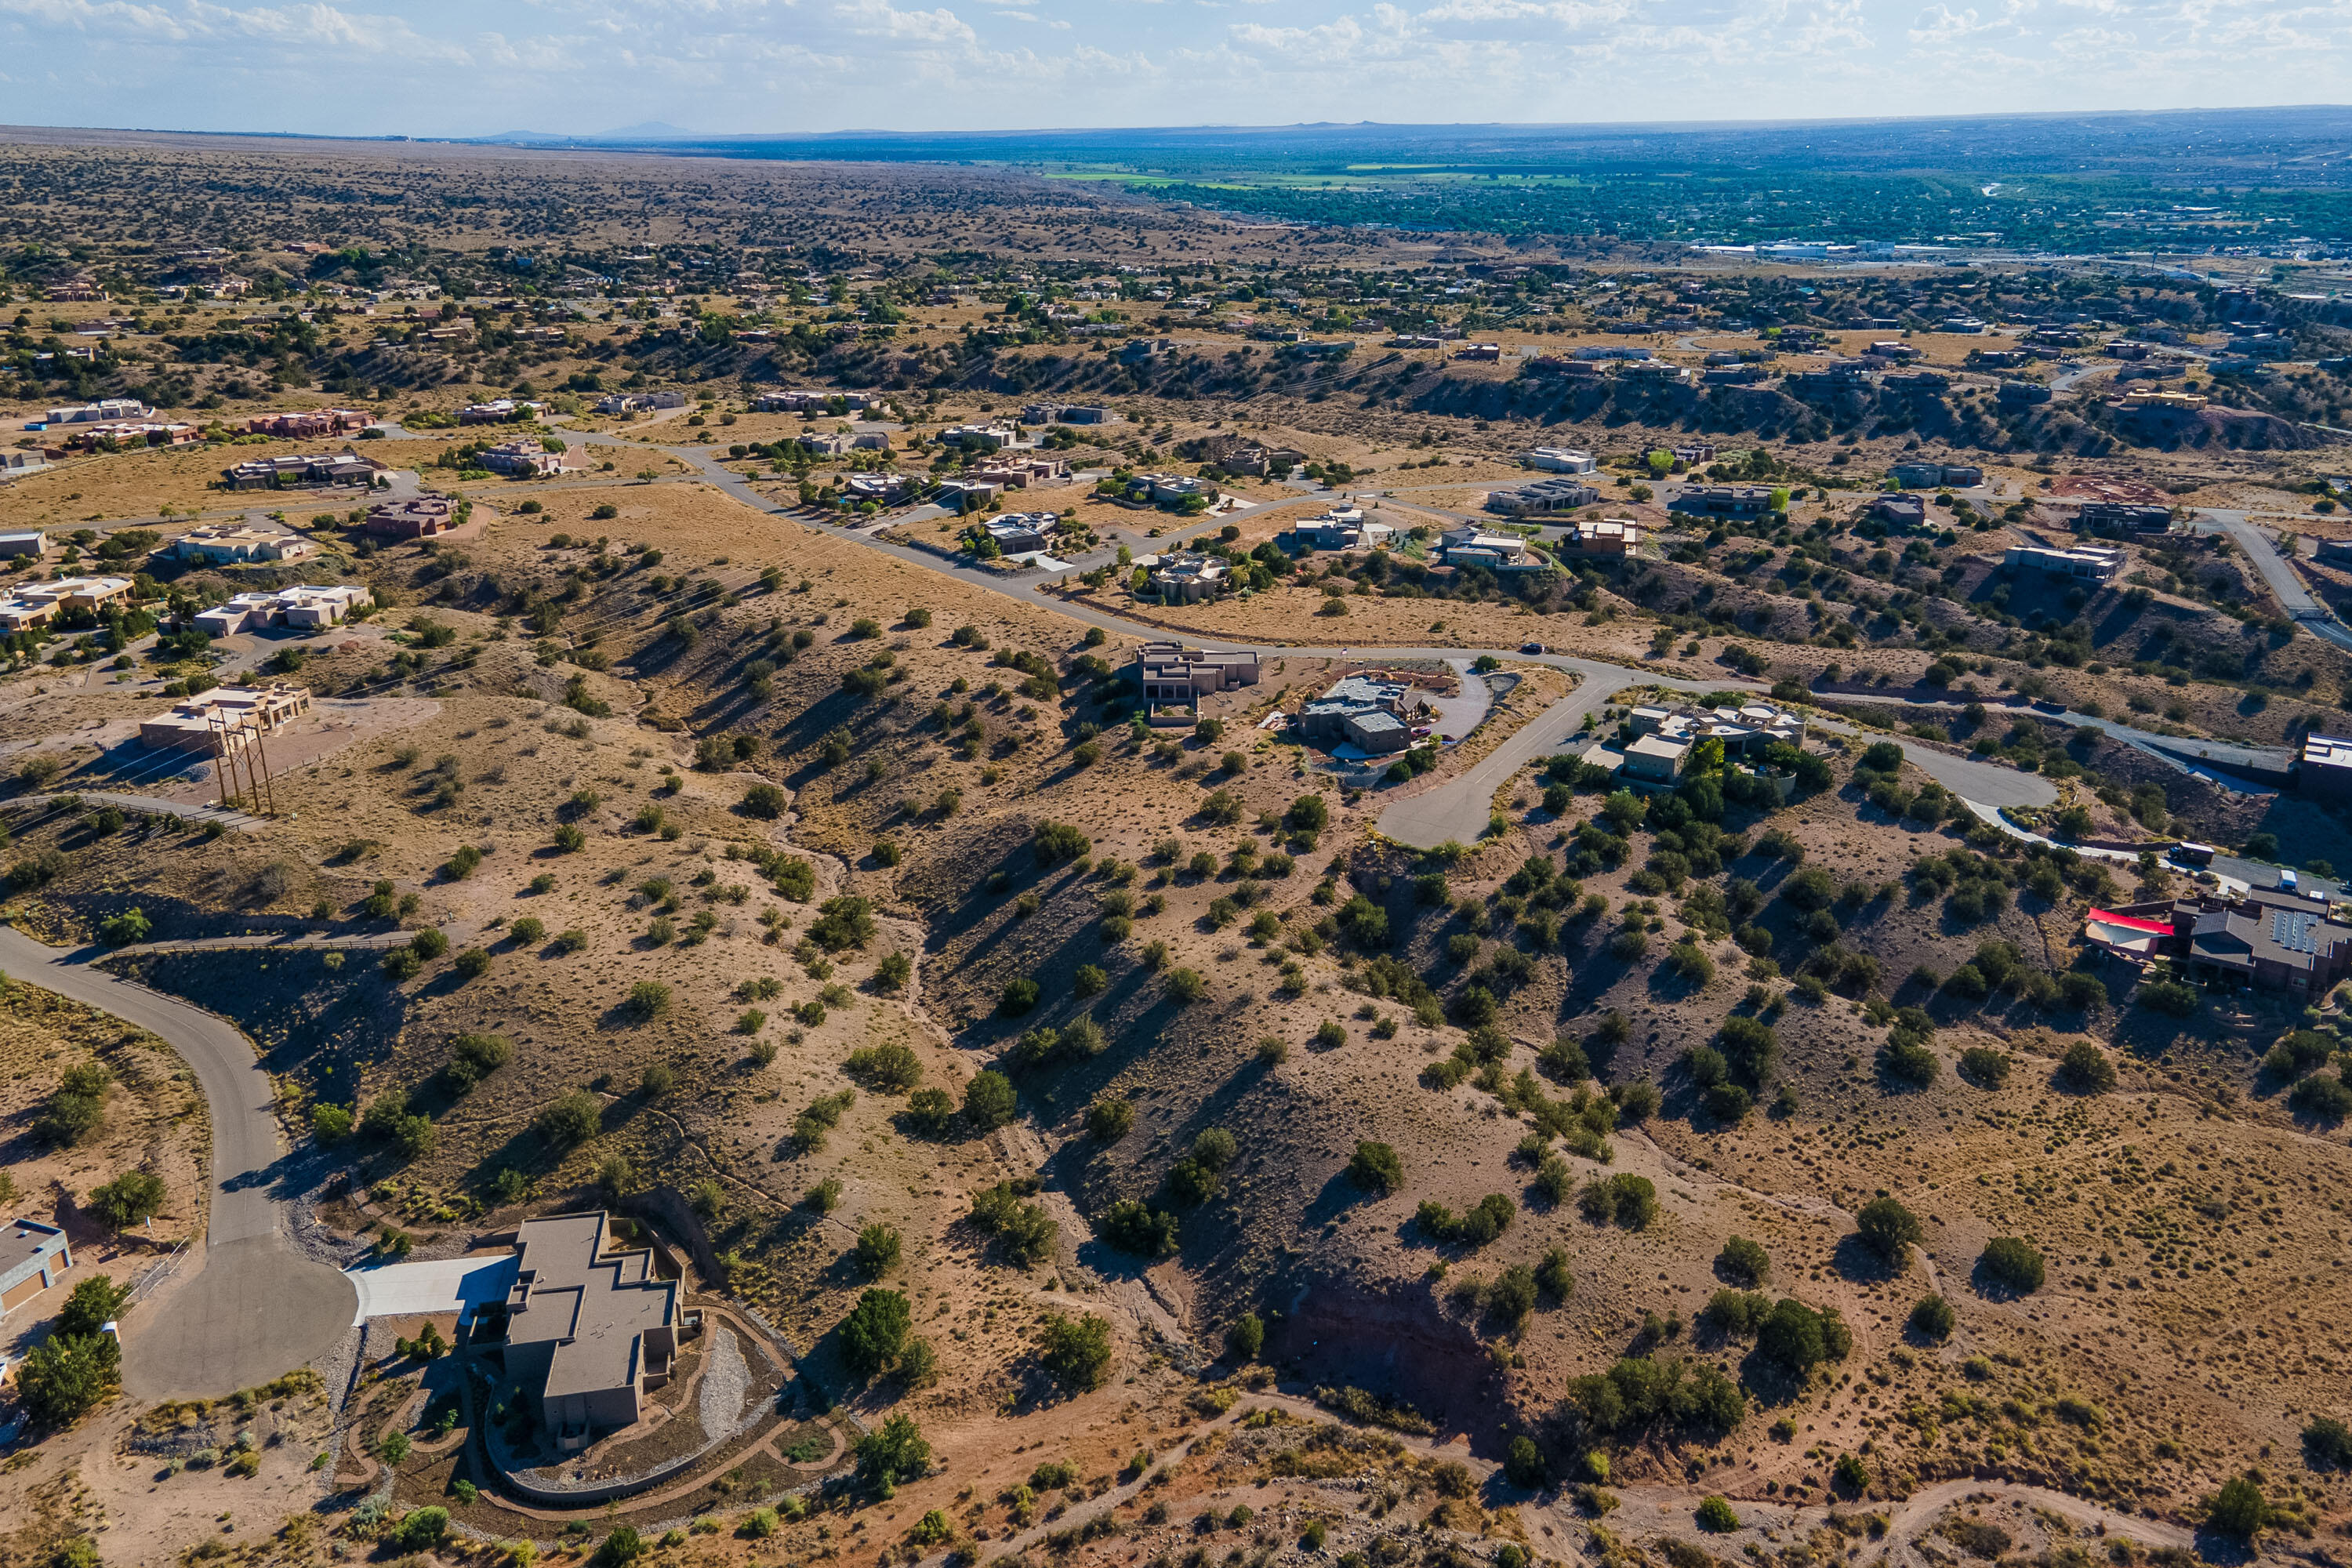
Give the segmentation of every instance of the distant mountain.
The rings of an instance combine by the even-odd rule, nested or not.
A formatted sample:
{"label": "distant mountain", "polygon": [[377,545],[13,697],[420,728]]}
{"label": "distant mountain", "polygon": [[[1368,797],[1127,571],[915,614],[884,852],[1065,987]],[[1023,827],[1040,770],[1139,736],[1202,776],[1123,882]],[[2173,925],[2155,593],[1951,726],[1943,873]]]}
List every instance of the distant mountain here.
{"label": "distant mountain", "polygon": [[557,133],[517,130],[484,137],[468,139],[484,142],[542,145],[581,145],[614,142],[640,143],[650,141],[692,137],[695,133],[663,121],[654,121],[594,133]]}

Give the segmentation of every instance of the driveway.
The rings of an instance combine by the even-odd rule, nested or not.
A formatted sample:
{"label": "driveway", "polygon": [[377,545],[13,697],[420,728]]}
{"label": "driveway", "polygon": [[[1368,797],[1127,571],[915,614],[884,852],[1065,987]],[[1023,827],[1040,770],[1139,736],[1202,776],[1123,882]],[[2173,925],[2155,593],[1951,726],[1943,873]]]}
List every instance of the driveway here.
{"label": "driveway", "polygon": [[142,1400],[223,1396],[270,1380],[328,1352],[352,1322],[355,1289],[339,1271],[298,1251],[286,1230],[283,1201],[274,1192],[287,1153],[279,1135],[271,1083],[246,1037],[221,1019],[186,1003],[89,968],[80,953],[49,948],[11,927],[0,927],[0,971],[100,1010],[161,1037],[186,1061],[205,1096],[213,1129],[209,1225],[201,1258],[123,1321],[125,1392]]}
{"label": "driveway", "polygon": [[2207,509],[2200,514],[2210,521],[2208,531],[2218,529],[2241,547],[2290,617],[2316,637],[2352,652],[2352,632],[2337,622],[2331,611],[2312,594],[2290,562],[2283,558],[2268,534],[2251,521],[2244,511]]}
{"label": "driveway", "polygon": [[1459,676],[1460,692],[1454,696],[1423,695],[1436,714],[1433,727],[1438,734],[1457,741],[1466,738],[1484,720],[1492,707],[1493,694],[1486,679],[1472,668],[1472,660],[1457,658],[1447,661]]}
{"label": "driveway", "polygon": [[342,1276],[354,1288],[357,1304],[353,1325],[371,1318],[463,1312],[474,1307],[505,1300],[519,1271],[519,1253],[498,1257],[474,1257],[404,1262],[346,1270]]}
{"label": "driveway", "polygon": [[1397,801],[1382,813],[1376,825],[1382,835],[1413,847],[1431,848],[1449,840],[1466,845],[1475,844],[1486,830],[1494,795],[1503,784],[1536,756],[1566,750],[1579,737],[1583,716],[1606,705],[1626,684],[1654,682],[1656,678],[1613,669],[1606,676],[1585,675],[1578,688],[1528,723],[1466,772],[1434,789]]}

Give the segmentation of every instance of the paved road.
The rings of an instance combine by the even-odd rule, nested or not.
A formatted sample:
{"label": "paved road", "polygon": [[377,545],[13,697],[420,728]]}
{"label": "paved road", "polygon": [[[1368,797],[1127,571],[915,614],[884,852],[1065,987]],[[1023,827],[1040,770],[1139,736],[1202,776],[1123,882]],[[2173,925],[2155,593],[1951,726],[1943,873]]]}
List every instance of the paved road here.
{"label": "paved road", "polygon": [[79,790],[21,797],[19,804],[45,805],[63,795],[89,805],[113,805],[125,811],[165,815],[191,821],[217,820],[226,828],[249,832],[267,826],[267,819],[203,803],[184,803],[144,795],[93,790]]}
{"label": "paved road", "polygon": [[[1349,658],[1372,653],[1402,659],[1458,659],[1489,651],[1516,660],[1548,664],[1578,677],[1580,688],[1475,767],[1439,787],[1396,803],[1378,821],[1381,832],[1415,847],[1433,847],[1450,838],[1471,843],[1486,827],[1494,792],[1512,772],[1543,751],[1565,744],[1586,711],[1595,710],[1629,685],[1653,685],[1688,692],[1734,690],[1761,694],[1763,686],[1733,679],[1691,681],[1564,655],[1522,655],[1508,649],[1382,647],[1367,649],[1283,644],[1251,644],[1216,638],[1220,644],[1269,654]],[[849,530],[825,531],[913,565],[1116,634],[1165,637],[1167,629],[1142,625],[1112,612],[1043,592],[1045,577],[1010,578]],[[1959,757],[1891,735],[1908,759],[1965,800],[1988,806],[2047,805],[2057,797],[2048,780],[2000,764]],[[709,454],[693,448],[655,447],[694,466],[716,487],[761,513],[788,516],[791,510],[761,495]],[[2107,721],[2068,713],[2065,721],[2095,725],[2137,744],[2166,740]],[[588,435],[584,443],[634,445],[609,436]]]}
{"label": "paved road", "polygon": [[274,1191],[286,1152],[279,1136],[271,1083],[246,1037],[213,1014],[88,966],[87,954],[51,948],[12,928],[0,926],[0,970],[151,1032],[173,1047],[194,1072],[205,1099],[213,1130],[211,1211],[204,1251],[194,1267],[140,1305],[123,1323],[125,1391],[141,1399],[219,1397],[267,1381],[328,1352],[352,1323],[356,1292],[342,1273],[298,1251],[287,1234],[282,1203]]}
{"label": "paved road", "polygon": [[2039,806],[2053,804],[2059,797],[2055,786],[2044,776],[1950,753],[1904,737],[1866,731],[1841,720],[1824,716],[1812,721],[1817,729],[1874,742],[1888,739],[1900,747],[1906,760],[1964,800],[1995,812],[2005,806]]}
{"label": "paved road", "polygon": [[2352,632],[2340,624],[2330,609],[2313,595],[2290,562],[2283,558],[2268,535],[2250,521],[2245,511],[2206,509],[2201,514],[2241,547],[2292,618],[2316,637],[2352,652]]}
{"label": "paved road", "polygon": [[1494,795],[1507,779],[1538,755],[1563,751],[1579,737],[1584,714],[1599,711],[1623,686],[1654,679],[1614,669],[1607,676],[1584,678],[1576,689],[1529,721],[1474,766],[1440,787],[1394,802],[1378,818],[1378,831],[1391,838],[1415,847],[1429,848],[1450,840],[1465,845],[1475,843],[1485,832]]}

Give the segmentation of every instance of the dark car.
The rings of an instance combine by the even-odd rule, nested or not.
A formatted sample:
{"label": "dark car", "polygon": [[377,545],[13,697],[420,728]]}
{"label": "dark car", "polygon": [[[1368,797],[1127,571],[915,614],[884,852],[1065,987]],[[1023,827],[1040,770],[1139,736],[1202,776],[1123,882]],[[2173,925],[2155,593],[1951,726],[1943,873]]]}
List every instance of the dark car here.
{"label": "dark car", "polygon": [[1546,651],[1544,645],[1538,642],[1530,641],[1522,645],[1519,650],[1522,654],[1540,655]]}

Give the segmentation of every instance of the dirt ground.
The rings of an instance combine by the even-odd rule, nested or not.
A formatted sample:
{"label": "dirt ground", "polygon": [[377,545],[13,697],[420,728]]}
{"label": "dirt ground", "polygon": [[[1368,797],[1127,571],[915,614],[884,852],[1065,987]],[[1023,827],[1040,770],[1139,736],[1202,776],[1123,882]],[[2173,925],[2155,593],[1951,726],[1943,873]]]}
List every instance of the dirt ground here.
{"label": "dirt ground", "polygon": [[[2338,1000],[2194,992],[2189,1015],[2084,950],[2084,910],[2188,885],[2031,854],[1992,827],[1872,805],[1857,743],[1815,740],[1828,785],[1769,811],[1597,792],[1543,805],[1535,768],[1497,791],[1498,829],[1458,855],[1421,856],[1370,833],[1399,788],[1433,787],[1567,689],[1561,674],[1505,661],[1519,680],[1434,777],[1352,790],[1272,733],[1244,728],[1388,649],[1528,643],[1706,682],[1741,669],[1945,742],[2068,758],[2086,771],[2061,782],[2118,842],[2159,842],[2126,792],[2158,784],[2173,832],[2279,833],[2295,855],[2352,866],[2352,830],[2311,801],[2231,796],[2000,700],[2014,693],[2170,730],[2279,744],[2343,718],[2352,660],[2278,623],[2278,605],[2232,552],[2134,544],[2124,575],[2096,590],[2002,574],[2002,551],[2060,532],[2058,510],[2011,505],[2093,490],[2280,512],[2332,530],[2294,489],[2318,453],[2012,450],[1989,462],[1983,527],[1941,509],[1916,539],[1847,527],[1888,461],[1942,448],[1895,430],[1769,444],[1792,489],[1830,485],[1759,532],[1673,528],[1612,467],[1598,510],[1647,525],[1650,550],[1541,591],[1410,597],[1329,576],[1187,608],[1071,584],[1068,602],[1129,617],[1093,635],[1052,607],[1011,599],[738,503],[667,454],[597,447],[560,480],[466,482],[485,505],[467,539],[360,551],[326,528],[336,580],[365,581],[383,605],[363,626],[304,643],[310,716],[270,741],[277,812],[257,833],[31,806],[7,812],[10,909],[24,928],[60,943],[137,906],[153,924],[116,971],[218,1011],[251,1034],[328,1226],[355,1245],[390,1228],[432,1257],[490,1246],[531,1214],[602,1206],[676,1243],[715,1307],[760,1313],[793,1345],[780,1431],[918,1423],[934,1465],[890,1491],[845,1482],[760,1524],[815,1463],[745,1454],[692,1496],[565,1522],[459,1493],[456,1438],[425,1414],[455,1376],[381,1359],[414,1321],[371,1326],[357,1377],[194,1410],[116,1403],[0,1463],[0,1558],[47,1567],[89,1533],[107,1563],[409,1557],[384,1527],[410,1506],[449,1506],[469,1535],[429,1560],[488,1563],[510,1538],[582,1562],[619,1521],[667,1562],[1248,1564],[1503,1561],[2082,1565],[2193,1545],[2205,1498],[2257,1468],[2286,1553],[2343,1530],[2347,1486],[2304,1448],[2305,1424],[2346,1414],[2341,1125],[2303,1106],[2267,1053],[2282,1038],[2341,1071]],[[836,329],[927,438],[1075,376],[1128,416],[1086,436],[1087,463],[1187,471],[1185,442],[1230,429],[1352,468],[1333,490],[1235,481],[1248,504],[1206,527],[1251,546],[1348,493],[1378,496],[1377,515],[1409,530],[1474,513],[1533,444],[1587,446],[1605,460],[1688,437],[1640,425],[1540,424],[1382,405],[1360,379],[1388,353],[1292,377],[1267,346],[1207,322],[1168,330],[1266,384],[1244,400],[1154,395],[1061,342],[1005,348],[957,385],[966,334],[1008,331],[996,300],[918,306],[877,337],[829,300],[665,295]],[[940,196],[945,174],[908,167],[883,182],[922,222],[875,226],[872,178],[824,166],[724,169],[690,212],[576,231],[635,247],[718,213],[829,245],[853,225],[878,258],[1060,243],[1081,232],[1107,264],[1513,264],[1501,245],[1397,232],[1318,236],[964,171],[976,206]],[[129,1162],[165,1173],[162,1242],[200,1224],[203,1115],[167,1057],[17,985],[0,1005],[7,1169],[30,1213],[77,1215],[89,1187]],[[0,686],[0,773],[45,752],[67,760],[57,786],[204,796],[208,782],[124,744],[184,676],[141,655],[22,668]],[[636,321],[583,322],[562,350],[467,357],[332,395],[227,363],[191,374],[226,417],[352,398],[395,416],[441,413],[525,382],[616,385]],[[0,489],[10,518],[41,526],[221,508],[224,463],[300,443],[79,459]],[[1136,732],[1124,671],[1151,633],[1337,647],[1344,658],[1275,656],[1265,683],[1204,706],[1223,732]],[[648,378],[710,394],[660,418],[575,426],[721,450],[843,422],[750,413],[735,372],[689,384],[688,356]],[[423,185],[453,198],[535,173],[598,202],[637,200],[642,166],[590,154],[451,153]],[[1610,1426],[1592,1380],[1717,1373],[1737,1383],[1738,1420]],[[178,142],[77,154],[95,189],[145,158],[285,184],[289,211],[317,213],[283,148]],[[1745,1237],[1769,1260],[1759,1289],[1835,1319],[1793,1373],[1717,1292],[1748,1282],[1727,1258]],[[119,1079],[95,1141],[62,1152],[30,1130],[64,1063],[94,1054]],[[925,1349],[896,1373],[854,1372],[845,1319],[869,1289],[898,1293]],[[1055,486],[1005,503],[1073,510],[1107,543],[1163,541],[1194,523]],[[309,148],[314,177],[367,190],[418,165],[396,147]],[[431,232],[488,246],[520,221],[504,205],[418,208]],[[1522,334],[1549,352],[1640,340],[1687,364],[1721,342],[1580,331]],[[1108,1362],[1070,1372],[1047,1353],[1061,1319],[1108,1325]],[[394,1428],[417,1439],[382,1519],[354,1507],[384,1469],[370,1446]],[[399,1108],[406,1142],[367,1131],[333,1142],[320,1108]],[[2032,1290],[1993,1277],[1984,1251],[1999,1237],[2032,1247],[2047,1268]],[[1918,1235],[1891,1253],[1861,1240],[1861,1212],[1891,1198]],[[987,1228],[1003,1182],[1039,1229],[1033,1254]],[[1715,1093],[1725,1048],[1769,1026],[1767,1065]],[[235,679],[287,642],[226,639],[203,667]],[[354,448],[401,465],[427,462],[476,430]],[[1443,363],[1467,410],[1517,372]],[[1987,337],[1919,333],[1926,361],[1957,368]],[[408,320],[404,306],[323,323],[362,342]],[[511,1046],[494,1068],[461,1070],[459,1042],[494,1035]],[[298,525],[344,500],[269,496]],[[1929,1295],[1952,1312],[1948,1334],[1914,1325]],[[246,307],[205,307],[192,323],[226,330]],[[1709,1532],[1695,1510],[1727,1499],[1734,1522]]]}
{"label": "dirt ground", "polygon": [[[37,1341],[77,1282],[96,1271],[121,1282],[132,1282],[166,1259],[177,1246],[204,1229],[207,1209],[210,1121],[202,1098],[180,1060],[158,1039],[32,985],[12,981],[0,996],[0,1123],[8,1130],[0,1148],[0,1213],[64,1226],[75,1263],[55,1284],[8,1311],[5,1344],[11,1358]],[[163,1179],[166,1199],[152,1223],[120,1236],[87,1208],[90,1191],[128,1171],[146,1171]],[[101,1117],[69,1141],[47,1131],[43,1117],[68,1068],[102,1068],[107,1079]]]}

